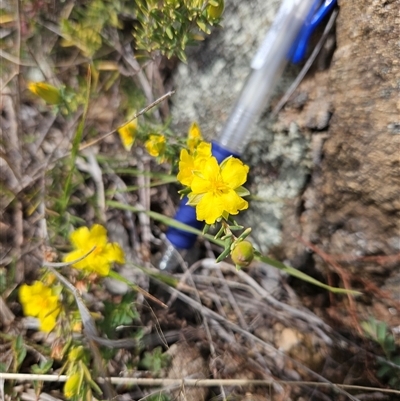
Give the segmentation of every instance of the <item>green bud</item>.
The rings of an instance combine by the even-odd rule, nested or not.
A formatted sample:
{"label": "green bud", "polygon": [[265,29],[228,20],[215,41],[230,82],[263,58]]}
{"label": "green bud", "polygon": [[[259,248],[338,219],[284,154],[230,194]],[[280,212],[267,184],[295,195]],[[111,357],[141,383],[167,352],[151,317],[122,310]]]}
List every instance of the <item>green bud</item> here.
{"label": "green bud", "polygon": [[83,358],[84,354],[84,350],[83,346],[77,346],[79,347],[75,347],[70,350],[68,356],[68,360],[71,362],[75,362]]}
{"label": "green bud", "polygon": [[252,261],[254,257],[254,250],[252,244],[248,241],[242,241],[237,243],[231,253],[231,256],[232,260],[235,264],[236,265],[240,267],[247,267]]}
{"label": "green bud", "polygon": [[28,88],[31,92],[45,100],[47,104],[53,105],[61,103],[62,99],[61,93],[59,89],[45,82],[32,82],[28,84]]}
{"label": "green bud", "polygon": [[224,10],[224,0],[219,0],[217,1],[218,5],[216,6],[209,4],[206,9],[207,15],[207,17],[211,20],[216,20],[220,18],[221,17]]}

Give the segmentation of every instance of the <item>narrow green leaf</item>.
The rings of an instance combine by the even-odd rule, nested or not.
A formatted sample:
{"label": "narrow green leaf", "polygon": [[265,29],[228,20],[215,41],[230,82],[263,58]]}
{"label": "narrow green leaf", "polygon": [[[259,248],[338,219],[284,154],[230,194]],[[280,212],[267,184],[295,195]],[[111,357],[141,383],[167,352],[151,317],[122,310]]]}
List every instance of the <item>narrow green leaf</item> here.
{"label": "narrow green leaf", "polygon": [[377,326],[376,335],[377,333],[377,341],[382,345],[384,345],[386,337],[387,331],[387,327],[385,323],[383,322],[379,322]]}
{"label": "narrow green leaf", "polygon": [[342,288],[332,287],[319,281],[312,277],[292,267],[286,265],[267,256],[263,256],[257,252],[255,258],[274,267],[287,273],[292,276],[300,279],[306,282],[308,282],[317,286],[325,289],[333,293],[343,294],[358,295],[362,295],[362,293],[358,291],[354,290],[347,290]]}

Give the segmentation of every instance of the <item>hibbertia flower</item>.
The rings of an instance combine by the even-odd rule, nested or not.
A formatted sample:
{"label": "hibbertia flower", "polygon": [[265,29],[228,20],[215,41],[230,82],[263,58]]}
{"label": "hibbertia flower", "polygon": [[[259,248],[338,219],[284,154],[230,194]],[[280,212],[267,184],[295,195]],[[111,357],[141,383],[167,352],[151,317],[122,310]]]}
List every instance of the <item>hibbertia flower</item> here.
{"label": "hibbertia flower", "polygon": [[241,197],[249,194],[247,190],[241,186],[246,182],[249,167],[243,164],[239,159],[232,157],[227,158],[219,166],[215,157],[209,157],[198,170],[195,170],[190,184],[191,192],[188,196],[189,200],[188,204],[192,205],[196,207],[196,218],[201,221],[203,220],[208,224],[213,224],[221,217],[227,218],[230,215],[236,215],[240,211],[248,208],[248,202]]}
{"label": "hibbertia flower", "polygon": [[36,281],[31,285],[23,284],[19,289],[19,297],[23,310],[24,315],[38,318],[40,325],[40,330],[46,332],[51,332],[56,325],[57,318],[61,310],[61,306],[58,295],[54,293],[53,289],[45,285],[40,281]]}
{"label": "hibbertia flower", "polygon": [[[109,243],[107,240],[107,231],[102,225],[94,224],[90,230],[86,227],[81,227],[74,231],[70,236],[70,240],[75,249],[66,255],[64,259],[65,262],[72,262],[86,255],[82,260],[73,264],[75,268],[94,272],[102,276],[108,276],[112,262],[125,263],[124,253],[121,247],[116,243]],[[90,253],[89,253],[92,249],[94,250]]]}

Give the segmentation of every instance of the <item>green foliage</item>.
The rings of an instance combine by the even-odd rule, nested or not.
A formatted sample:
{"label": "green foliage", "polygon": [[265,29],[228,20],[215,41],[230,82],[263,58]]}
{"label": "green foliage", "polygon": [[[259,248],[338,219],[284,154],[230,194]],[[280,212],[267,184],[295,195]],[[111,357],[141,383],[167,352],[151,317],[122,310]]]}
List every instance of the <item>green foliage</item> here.
{"label": "green foliage", "polygon": [[61,33],[64,39],[63,44],[65,46],[73,45],[79,48],[84,55],[91,58],[97,50],[99,50],[103,43],[102,34],[103,29],[108,25],[119,29],[120,25],[118,14],[121,10],[121,2],[109,0],[93,0],[86,3],[86,7],[75,7],[70,19],[62,19],[60,22]]}
{"label": "green foliage", "polygon": [[[217,18],[213,15],[207,12],[207,1],[197,0],[167,0],[163,1],[153,0],[137,0],[137,4],[138,8],[137,17],[139,24],[134,33],[137,48],[149,52],[158,51],[169,58],[175,55],[179,57],[182,61],[186,61],[186,57],[185,52],[186,46],[204,38],[198,33],[210,34],[212,26],[220,21],[220,17]],[[214,1],[212,3],[220,4]]]}
{"label": "green foliage", "polygon": [[24,342],[23,338],[20,334],[13,340],[12,344],[13,356],[13,371],[16,373],[24,360],[26,356],[27,352]]}
{"label": "green foliage", "polygon": [[[32,373],[37,374],[45,374],[49,372],[53,365],[53,361],[54,360],[51,359],[47,360],[41,360],[38,366],[37,364],[31,366]],[[36,396],[39,397],[41,391],[43,386],[43,382],[41,381],[34,381],[33,383]]]}
{"label": "green foliage", "polygon": [[138,319],[139,315],[134,305],[134,301],[136,296],[134,292],[129,292],[123,296],[121,301],[119,303],[115,303],[107,301],[104,302],[105,309],[104,310],[104,319],[101,324],[102,330],[107,334],[109,338],[115,337],[116,328],[119,326],[128,326],[133,325],[134,321]]}
{"label": "green foliage", "polygon": [[150,370],[156,375],[164,368],[168,366],[170,360],[170,356],[162,351],[162,347],[157,347],[151,352],[145,352],[144,356],[139,364],[142,368]]}
{"label": "green foliage", "polygon": [[154,394],[146,397],[146,400],[149,401],[171,401],[171,397],[169,395],[162,393],[157,393],[159,394]]}
{"label": "green foliage", "polygon": [[387,359],[379,358],[378,362],[380,366],[377,373],[378,377],[384,378],[384,377],[388,379],[388,383],[391,387],[400,389],[400,360],[399,349],[397,349],[394,336],[388,329],[386,323],[377,321],[372,317],[367,321],[362,322],[361,325],[366,335],[372,340],[378,343],[382,349]]}

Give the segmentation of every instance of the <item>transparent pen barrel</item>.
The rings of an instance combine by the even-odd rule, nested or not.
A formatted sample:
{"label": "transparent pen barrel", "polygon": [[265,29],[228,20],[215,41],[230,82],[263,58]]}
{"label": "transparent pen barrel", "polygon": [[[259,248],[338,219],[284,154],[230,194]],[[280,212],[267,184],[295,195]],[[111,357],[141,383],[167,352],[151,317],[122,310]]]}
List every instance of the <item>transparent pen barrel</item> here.
{"label": "transparent pen barrel", "polygon": [[284,0],[278,12],[277,17],[252,62],[252,69],[226,124],[218,136],[218,143],[235,153],[241,154],[250,139],[249,130],[251,125],[265,109],[267,104],[287,62],[294,42],[306,17],[312,9],[316,0]]}

